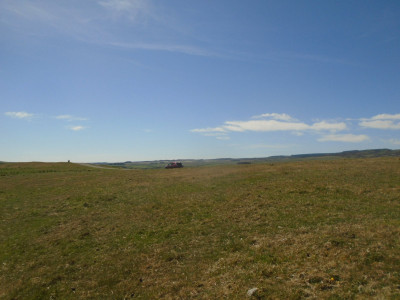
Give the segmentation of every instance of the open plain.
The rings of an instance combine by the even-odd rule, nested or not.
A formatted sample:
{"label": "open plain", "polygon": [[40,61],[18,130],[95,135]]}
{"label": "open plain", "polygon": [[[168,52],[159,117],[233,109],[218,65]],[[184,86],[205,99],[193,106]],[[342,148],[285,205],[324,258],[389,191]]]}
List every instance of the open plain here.
{"label": "open plain", "polygon": [[[137,170],[102,169],[67,163],[0,163],[0,299],[207,299],[242,299],[249,297],[256,299],[400,299],[400,161],[398,157],[382,158],[320,160],[242,165],[220,165],[167,170],[163,169]],[[256,287],[251,296],[246,293]]]}

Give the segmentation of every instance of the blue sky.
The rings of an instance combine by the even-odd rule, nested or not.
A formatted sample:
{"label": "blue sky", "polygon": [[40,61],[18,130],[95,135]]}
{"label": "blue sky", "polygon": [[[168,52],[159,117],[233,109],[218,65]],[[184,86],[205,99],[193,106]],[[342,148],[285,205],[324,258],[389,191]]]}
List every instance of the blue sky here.
{"label": "blue sky", "polygon": [[400,1],[276,1],[258,0],[246,1],[78,0],[1,0],[0,8],[0,161],[75,161],[79,162],[236,157],[256,157],[378,148],[400,149]]}

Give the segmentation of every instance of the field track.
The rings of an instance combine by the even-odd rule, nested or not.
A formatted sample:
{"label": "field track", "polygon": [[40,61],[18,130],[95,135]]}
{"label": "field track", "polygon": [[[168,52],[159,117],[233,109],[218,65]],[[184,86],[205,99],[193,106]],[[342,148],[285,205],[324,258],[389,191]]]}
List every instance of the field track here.
{"label": "field track", "polygon": [[98,165],[86,163],[79,163],[79,165],[87,167],[89,167],[101,169],[111,169],[116,170],[116,168],[106,167]]}

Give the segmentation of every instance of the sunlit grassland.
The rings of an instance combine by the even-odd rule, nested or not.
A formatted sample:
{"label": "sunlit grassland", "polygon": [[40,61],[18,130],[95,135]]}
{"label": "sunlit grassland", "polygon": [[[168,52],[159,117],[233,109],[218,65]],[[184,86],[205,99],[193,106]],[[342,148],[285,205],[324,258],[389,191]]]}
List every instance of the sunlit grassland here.
{"label": "sunlit grassland", "polygon": [[384,158],[323,160],[268,164],[215,166],[166,170],[106,170],[71,164],[44,164],[38,163],[0,164],[0,297],[6,299],[74,299],[79,298],[106,299],[155,298],[244,299],[249,288],[258,287],[254,297],[283,299],[310,298],[400,298],[400,159]]}

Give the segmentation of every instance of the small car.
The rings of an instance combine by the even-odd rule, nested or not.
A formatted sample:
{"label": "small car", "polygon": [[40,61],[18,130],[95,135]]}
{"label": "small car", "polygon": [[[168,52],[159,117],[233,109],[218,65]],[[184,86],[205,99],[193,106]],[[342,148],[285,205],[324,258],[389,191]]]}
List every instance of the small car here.
{"label": "small car", "polygon": [[176,168],[182,168],[183,166],[181,162],[173,162],[169,163],[165,168],[167,169]]}

